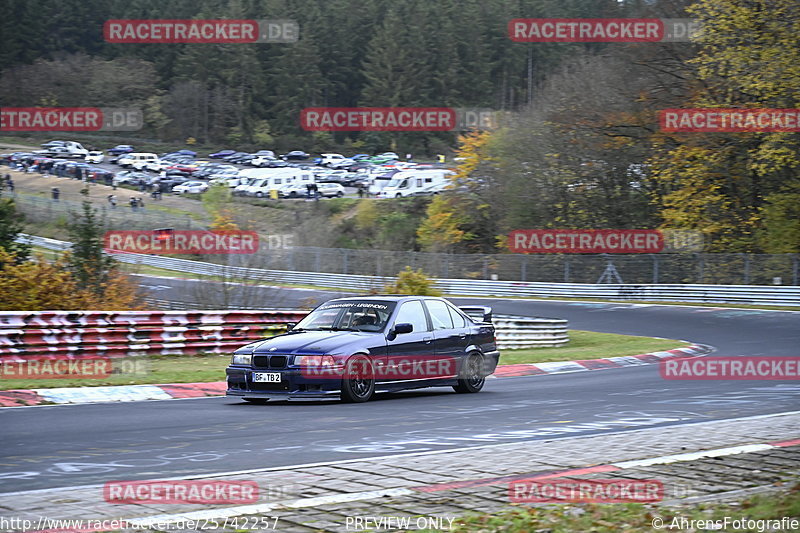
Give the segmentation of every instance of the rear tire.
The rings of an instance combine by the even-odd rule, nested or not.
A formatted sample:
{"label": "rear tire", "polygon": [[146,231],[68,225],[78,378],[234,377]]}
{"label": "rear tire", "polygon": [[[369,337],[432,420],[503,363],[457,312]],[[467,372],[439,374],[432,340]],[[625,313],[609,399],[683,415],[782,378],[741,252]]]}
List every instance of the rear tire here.
{"label": "rear tire", "polygon": [[477,393],[482,389],[485,383],[485,378],[483,370],[484,366],[484,360],[481,354],[474,352],[468,356],[464,363],[458,383],[452,388],[458,393]]}
{"label": "rear tire", "polygon": [[347,361],[344,376],[342,379],[340,397],[343,402],[350,403],[362,403],[368,401],[374,395],[375,387],[373,368],[369,359],[364,356],[356,356],[351,358]]}

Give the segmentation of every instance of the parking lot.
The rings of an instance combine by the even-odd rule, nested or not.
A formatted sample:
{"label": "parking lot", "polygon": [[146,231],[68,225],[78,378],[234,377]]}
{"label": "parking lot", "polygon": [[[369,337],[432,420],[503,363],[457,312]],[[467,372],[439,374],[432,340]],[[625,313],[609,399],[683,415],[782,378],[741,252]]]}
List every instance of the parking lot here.
{"label": "parking lot", "polygon": [[228,150],[204,154],[185,149],[160,154],[137,152],[132,145],[120,145],[102,150],[88,150],[75,141],[56,141],[44,142],[39,149],[0,153],[0,161],[13,169],[117,187],[131,188],[156,199],[165,194],[201,194],[214,184],[227,185],[235,196],[260,198],[305,200],[343,197],[358,198],[392,198],[436,195],[450,185],[452,172],[445,167],[443,155],[438,163],[419,163],[412,160],[409,153],[402,162],[398,153],[387,152],[374,156],[359,153],[348,158],[341,154],[324,153],[316,157],[301,151],[292,151],[277,157],[270,149],[251,153]]}

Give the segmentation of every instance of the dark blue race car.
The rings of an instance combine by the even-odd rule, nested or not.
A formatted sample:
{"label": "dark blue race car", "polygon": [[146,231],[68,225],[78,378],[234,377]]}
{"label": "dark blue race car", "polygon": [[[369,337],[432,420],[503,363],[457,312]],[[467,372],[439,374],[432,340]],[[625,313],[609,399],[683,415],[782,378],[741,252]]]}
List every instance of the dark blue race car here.
{"label": "dark blue race car", "polygon": [[[486,376],[494,372],[499,359],[490,307],[458,308],[442,298],[414,296],[364,296],[332,300],[320,305],[287,333],[268,339],[255,342],[236,350],[227,369],[227,394],[255,403],[263,403],[270,399],[338,397],[347,402],[366,402],[376,393],[437,386],[453,387],[458,393],[475,393],[483,388]],[[477,311],[481,319],[470,318]]]}

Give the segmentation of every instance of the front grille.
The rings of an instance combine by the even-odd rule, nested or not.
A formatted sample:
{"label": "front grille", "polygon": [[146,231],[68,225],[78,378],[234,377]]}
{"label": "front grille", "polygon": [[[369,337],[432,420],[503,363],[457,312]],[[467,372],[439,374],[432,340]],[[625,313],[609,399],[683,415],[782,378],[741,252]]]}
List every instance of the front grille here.
{"label": "front grille", "polygon": [[281,369],[285,368],[287,364],[287,356],[283,355],[254,355],[252,361],[253,366],[258,368]]}
{"label": "front grille", "polygon": [[272,356],[271,355],[269,363],[269,368],[274,369],[278,369],[285,368],[287,363],[287,357],[282,355]]}

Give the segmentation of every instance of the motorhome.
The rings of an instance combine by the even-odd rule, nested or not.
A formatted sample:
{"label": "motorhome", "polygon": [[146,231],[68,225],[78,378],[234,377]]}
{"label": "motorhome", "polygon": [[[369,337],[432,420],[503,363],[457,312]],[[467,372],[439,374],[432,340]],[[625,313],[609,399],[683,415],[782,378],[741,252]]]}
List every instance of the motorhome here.
{"label": "motorhome", "polygon": [[430,194],[443,190],[450,181],[448,176],[454,174],[451,170],[435,169],[431,170],[402,171],[395,174],[376,195],[378,198],[396,198]]}
{"label": "motorhome", "polygon": [[250,169],[244,170],[239,173],[240,177],[246,178],[250,179],[250,183],[244,186],[236,187],[234,192],[241,195],[260,197],[269,197],[271,190],[277,190],[288,184],[304,186],[315,182],[313,173],[307,170],[292,168],[269,168],[265,169]]}

